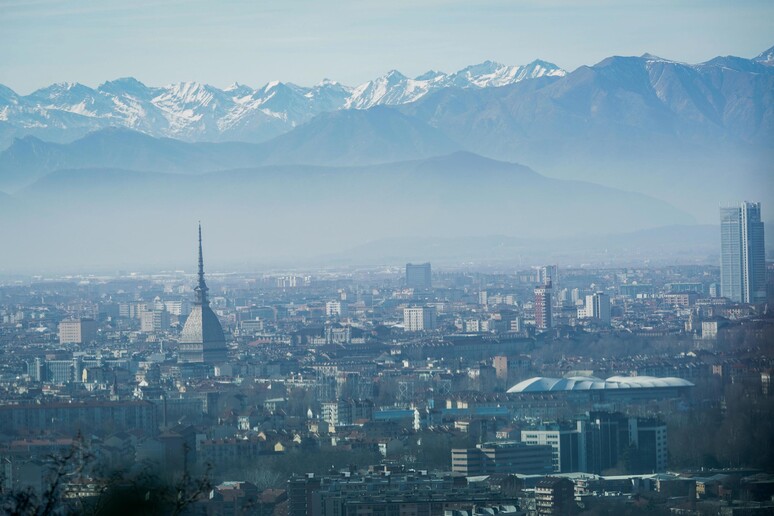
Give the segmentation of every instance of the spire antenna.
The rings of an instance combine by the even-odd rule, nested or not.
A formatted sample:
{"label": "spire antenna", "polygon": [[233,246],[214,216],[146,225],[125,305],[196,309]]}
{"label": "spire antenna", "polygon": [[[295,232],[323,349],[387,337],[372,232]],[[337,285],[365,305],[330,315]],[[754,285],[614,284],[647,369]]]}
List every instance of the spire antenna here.
{"label": "spire antenna", "polygon": [[202,242],[201,222],[199,222],[198,229],[198,241],[199,245],[198,264],[198,283],[195,289],[196,293],[196,302],[199,304],[207,304],[207,294],[208,288],[206,285],[204,277]]}
{"label": "spire antenna", "polygon": [[201,224],[199,221],[198,230],[198,242],[199,246],[198,263],[198,271],[200,282],[202,281],[204,272],[203,269],[203,263],[202,240],[202,235]]}

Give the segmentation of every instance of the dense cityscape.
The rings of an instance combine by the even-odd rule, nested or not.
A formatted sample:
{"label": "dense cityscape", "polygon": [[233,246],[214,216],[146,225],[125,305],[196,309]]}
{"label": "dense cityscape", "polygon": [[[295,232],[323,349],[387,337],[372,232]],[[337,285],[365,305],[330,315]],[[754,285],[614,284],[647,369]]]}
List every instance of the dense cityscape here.
{"label": "dense cityscape", "polygon": [[774,1],[535,0],[254,1],[250,0],[0,0],[0,516],[769,516],[774,507]]}
{"label": "dense cityscape", "polygon": [[37,277],[0,281],[0,393],[0,454],[4,508],[14,513],[51,502],[81,514],[136,504],[137,510],[207,514],[323,515],[594,514],[767,514],[774,510],[774,401],[770,384],[774,363],[774,317],[768,307],[774,295],[774,264],[765,262],[760,203],[720,208],[720,265],[600,268],[537,265],[517,271],[469,267],[437,269],[427,262],[364,268],[206,274],[207,236],[199,225],[198,274],[188,269],[150,274],[122,272],[109,276]]}

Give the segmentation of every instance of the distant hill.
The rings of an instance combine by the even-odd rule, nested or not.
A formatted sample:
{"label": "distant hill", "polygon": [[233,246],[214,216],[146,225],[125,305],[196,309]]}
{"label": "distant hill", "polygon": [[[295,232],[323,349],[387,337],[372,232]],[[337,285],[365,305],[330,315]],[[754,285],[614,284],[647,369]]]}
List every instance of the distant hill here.
{"label": "distant hill", "polygon": [[445,154],[460,149],[460,145],[452,141],[439,130],[419,120],[407,116],[391,108],[378,106],[368,110],[346,110],[323,114],[290,132],[262,145],[268,163],[299,163],[333,165],[357,165],[417,159]]}
{"label": "distant hill", "polygon": [[0,154],[0,189],[13,190],[22,187],[55,170],[96,167],[179,173],[197,173],[253,165],[261,160],[261,149],[251,144],[237,143],[204,144],[193,144],[167,138],[155,138],[138,132],[120,128],[108,128],[87,135],[69,144],[61,144],[45,142],[31,136],[16,140],[11,146]]}
{"label": "distant hill", "polygon": [[[216,259],[289,260],[332,254],[380,238],[448,238],[498,234],[516,238],[579,238],[673,224],[690,224],[693,220],[688,214],[654,198],[583,182],[550,179],[524,166],[484,158],[467,152],[456,152],[449,155],[394,163],[352,167],[300,165],[271,165],[193,175],[142,172],[108,168],[59,170],[48,174],[14,195],[20,206],[13,216],[13,224],[0,223],[0,240],[17,242],[13,259],[26,266],[41,262],[45,249],[55,248],[62,263],[146,263],[150,260],[186,260],[190,243],[178,233],[196,220],[204,220],[217,234],[211,251]],[[482,252],[462,249],[461,254]]]}
{"label": "distant hill", "polygon": [[0,153],[0,190],[13,191],[28,185],[52,171],[63,169],[94,168],[115,168],[139,171],[192,174],[271,164],[361,165],[415,159],[447,154],[460,148],[439,130],[387,107],[378,106],[369,110],[351,110],[322,114],[308,123],[267,143],[253,144],[232,142],[216,143],[189,143],[167,138],[157,138],[123,128],[108,128],[91,133],[68,144],[49,143],[30,136],[16,140],[11,147]]}

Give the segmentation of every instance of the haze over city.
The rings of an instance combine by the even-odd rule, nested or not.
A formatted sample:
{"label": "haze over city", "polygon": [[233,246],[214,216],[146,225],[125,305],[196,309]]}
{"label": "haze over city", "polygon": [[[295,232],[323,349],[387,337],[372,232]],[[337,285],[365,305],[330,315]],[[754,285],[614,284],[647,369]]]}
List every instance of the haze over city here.
{"label": "haze over city", "polygon": [[297,516],[757,515],[774,513],[774,315],[774,181],[774,3],[761,1],[523,1],[267,2],[0,0],[0,455],[0,512],[11,514],[155,514]]}

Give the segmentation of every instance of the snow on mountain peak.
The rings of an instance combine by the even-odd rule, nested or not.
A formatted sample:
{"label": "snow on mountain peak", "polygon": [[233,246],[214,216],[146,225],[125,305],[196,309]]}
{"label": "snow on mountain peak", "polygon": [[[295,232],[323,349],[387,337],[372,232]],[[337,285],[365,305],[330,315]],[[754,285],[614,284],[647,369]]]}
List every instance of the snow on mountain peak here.
{"label": "snow on mountain peak", "polygon": [[0,119],[16,128],[15,134],[25,135],[30,128],[53,130],[87,129],[92,131],[111,126],[125,127],[152,135],[191,140],[247,139],[260,141],[282,133],[309,120],[320,113],[350,108],[364,109],[379,105],[398,105],[413,102],[432,92],[448,87],[467,88],[482,88],[508,85],[524,79],[546,75],[564,75],[564,71],[549,63],[536,61],[525,66],[506,66],[493,61],[485,61],[450,74],[432,70],[411,79],[395,69],[353,88],[326,78],[310,88],[273,80],[257,90],[236,82],[223,89],[193,81],[176,82],[162,87],[147,86],[133,77],[126,77],[104,82],[95,89],[76,83],[68,82],[53,84],[22,97],[7,88],[0,88]]}
{"label": "snow on mountain peak", "polygon": [[235,81],[231,83],[228,87],[226,87],[224,91],[229,92],[241,90],[243,87],[241,84]]}
{"label": "snow on mountain peak", "polygon": [[393,69],[388,72],[384,77],[391,80],[401,80],[407,78],[402,73],[397,70]]}
{"label": "snow on mountain peak", "polygon": [[772,47],[762,52],[752,60],[766,64],[774,64],[774,45]]}
{"label": "snow on mountain peak", "polygon": [[676,61],[671,60],[664,58],[649,53],[645,53],[639,57],[649,63],[676,63]]}
{"label": "snow on mountain peak", "polygon": [[201,83],[194,81],[187,81],[185,82],[179,82],[171,84],[167,87],[169,94],[184,98],[188,98],[193,95],[197,95],[205,91],[205,87]]}
{"label": "snow on mountain peak", "polygon": [[448,75],[443,72],[432,70],[430,70],[416,77],[415,76],[415,80],[420,81],[430,81],[442,77],[446,77],[444,76]]}

